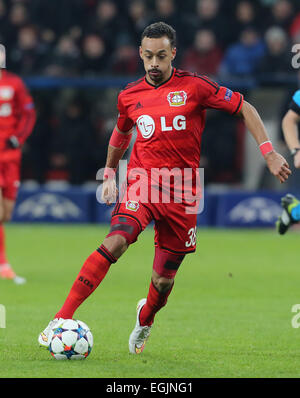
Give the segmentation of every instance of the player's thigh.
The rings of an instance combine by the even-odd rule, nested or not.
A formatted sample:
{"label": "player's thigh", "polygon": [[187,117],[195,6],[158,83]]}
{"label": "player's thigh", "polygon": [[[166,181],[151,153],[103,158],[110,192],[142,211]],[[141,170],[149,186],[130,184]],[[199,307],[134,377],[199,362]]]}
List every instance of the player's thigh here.
{"label": "player's thigh", "polygon": [[190,214],[186,213],[184,204],[173,204],[171,203],[167,205],[167,210],[164,217],[155,223],[155,246],[158,246],[164,250],[174,254],[182,255],[194,252],[196,249],[197,214]]}
{"label": "player's thigh", "polygon": [[139,235],[145,228],[149,224],[152,219],[152,215],[144,204],[136,201],[130,201],[122,202],[122,201],[116,203],[115,207],[112,213],[111,223],[110,230],[106,238],[107,239],[116,236],[123,237],[127,245],[128,246],[133,243],[137,240]]}

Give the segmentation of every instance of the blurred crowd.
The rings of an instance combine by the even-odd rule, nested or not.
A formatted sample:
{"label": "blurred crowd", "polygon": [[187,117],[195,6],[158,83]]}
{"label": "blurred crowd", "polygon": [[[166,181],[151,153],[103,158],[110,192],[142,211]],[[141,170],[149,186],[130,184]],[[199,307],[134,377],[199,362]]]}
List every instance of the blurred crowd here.
{"label": "blurred crowd", "polygon": [[289,60],[292,42],[300,42],[300,2],[296,0],[103,0],[0,0],[0,42],[7,47],[7,63],[12,70],[23,75],[41,74],[53,76],[73,76],[113,74],[118,75],[137,75],[142,71],[137,49],[143,29],[150,23],[161,20],[170,24],[177,30],[178,40],[178,55],[175,66],[209,75],[226,74],[242,76],[258,73],[285,72],[291,68]]}
{"label": "blurred crowd", "polygon": [[[148,24],[162,20],[172,25],[177,31],[177,55],[174,65],[179,68],[197,72],[219,80],[237,77],[246,80],[250,77],[286,76],[295,73],[291,65],[292,45],[300,42],[300,0],[48,0],[0,0],[0,43],[6,45],[8,69],[26,78],[32,76],[65,77],[88,77],[123,76],[133,80],[144,73],[143,67],[138,54],[141,33]],[[54,178],[64,178],[76,184],[95,178],[95,170],[105,163],[106,149],[116,110],[116,93],[105,90],[94,95],[73,90],[73,94],[66,101],[64,89],[59,92],[42,94],[37,91],[33,92],[38,111],[38,120],[36,128],[25,149],[23,178],[36,178],[43,183],[54,171]],[[242,163],[241,154],[243,130],[239,122],[221,114],[208,119],[206,130],[214,130],[213,141],[207,133],[203,140],[203,166],[207,166],[207,177],[209,181],[235,182],[240,180]],[[224,137],[224,129],[231,137],[230,141]],[[62,105],[57,108],[58,97]],[[104,103],[109,104],[110,108],[105,108]]]}

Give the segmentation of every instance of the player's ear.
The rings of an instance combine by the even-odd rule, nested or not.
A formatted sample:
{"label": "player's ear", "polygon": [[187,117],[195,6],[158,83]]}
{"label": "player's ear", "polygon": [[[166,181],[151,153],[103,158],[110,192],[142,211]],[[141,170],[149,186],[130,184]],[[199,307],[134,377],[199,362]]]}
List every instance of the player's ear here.
{"label": "player's ear", "polygon": [[172,61],[175,59],[177,51],[176,47],[173,47],[172,50]]}
{"label": "player's ear", "polygon": [[139,54],[141,59],[142,57],[142,52],[143,54],[142,48],[143,47],[139,46]]}

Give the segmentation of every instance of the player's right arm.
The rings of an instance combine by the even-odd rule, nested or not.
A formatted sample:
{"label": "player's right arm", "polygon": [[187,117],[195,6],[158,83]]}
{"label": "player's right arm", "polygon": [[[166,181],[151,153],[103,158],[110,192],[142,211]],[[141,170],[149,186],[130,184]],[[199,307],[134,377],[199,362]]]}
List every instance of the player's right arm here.
{"label": "player's right arm", "polygon": [[109,205],[115,202],[118,191],[116,187],[115,173],[118,166],[119,162],[122,158],[128,147],[131,139],[132,133],[132,128],[129,132],[124,132],[120,131],[116,124],[111,136],[109,146],[108,144],[107,156],[104,174],[102,193],[102,201]]}
{"label": "player's right arm", "polygon": [[282,121],[282,128],[285,140],[287,145],[291,152],[294,157],[294,165],[296,168],[300,168],[300,144],[299,137],[298,124],[300,121],[300,89],[294,95],[291,103],[290,108],[285,115]]}
{"label": "player's right arm", "polygon": [[124,104],[121,96],[119,94],[118,101],[118,107],[119,113],[117,123],[112,133],[108,146],[106,163],[105,167],[102,191],[102,201],[109,205],[115,202],[118,191],[116,187],[115,175],[117,167],[119,162],[122,158],[128,147],[132,136],[133,122],[128,116],[126,108]]}

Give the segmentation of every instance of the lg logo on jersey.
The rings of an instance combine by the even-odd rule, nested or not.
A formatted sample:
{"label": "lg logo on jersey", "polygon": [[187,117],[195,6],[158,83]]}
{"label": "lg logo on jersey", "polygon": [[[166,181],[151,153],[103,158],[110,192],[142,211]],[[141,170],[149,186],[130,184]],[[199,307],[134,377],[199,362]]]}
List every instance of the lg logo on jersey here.
{"label": "lg logo on jersey", "polygon": [[185,130],[186,128],[186,120],[185,116],[179,115],[175,116],[172,123],[172,126],[167,126],[165,117],[161,117],[160,119],[161,123],[161,130],[164,131],[171,131],[174,129],[178,131],[181,130]]}
{"label": "lg logo on jersey", "polygon": [[0,117],[7,117],[11,115],[12,113],[12,109],[11,104],[7,103],[5,103],[0,106]]}
{"label": "lg logo on jersey", "polygon": [[[176,115],[171,123],[167,123],[165,116],[160,117],[160,127],[162,132],[166,132],[174,130],[178,131],[186,129],[186,120],[185,116],[181,115]],[[143,138],[147,139],[151,137],[155,130],[155,123],[152,117],[148,115],[141,115],[137,120],[136,124],[143,137]]]}

